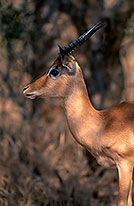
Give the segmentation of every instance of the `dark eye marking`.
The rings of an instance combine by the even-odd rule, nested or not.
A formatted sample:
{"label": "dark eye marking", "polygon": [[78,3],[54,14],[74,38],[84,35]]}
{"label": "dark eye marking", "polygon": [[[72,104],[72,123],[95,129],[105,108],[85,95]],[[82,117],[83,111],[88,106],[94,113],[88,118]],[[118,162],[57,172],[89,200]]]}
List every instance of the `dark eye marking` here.
{"label": "dark eye marking", "polygon": [[54,79],[58,78],[61,74],[61,72],[59,68],[57,67],[59,66],[54,66],[56,67],[53,67],[50,69],[48,75],[49,73],[50,78]]}
{"label": "dark eye marking", "polygon": [[51,70],[50,75],[52,75],[56,77],[59,73],[60,72],[56,69],[52,69],[54,70]]}

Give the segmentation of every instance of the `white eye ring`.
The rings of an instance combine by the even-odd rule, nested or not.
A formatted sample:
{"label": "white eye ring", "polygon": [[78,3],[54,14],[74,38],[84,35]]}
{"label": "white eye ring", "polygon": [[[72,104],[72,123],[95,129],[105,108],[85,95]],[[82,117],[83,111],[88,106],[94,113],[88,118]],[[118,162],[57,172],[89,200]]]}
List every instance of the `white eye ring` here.
{"label": "white eye ring", "polygon": [[72,72],[71,71],[70,67],[66,66],[68,65],[62,64],[64,68],[65,67],[68,71],[68,72]]}

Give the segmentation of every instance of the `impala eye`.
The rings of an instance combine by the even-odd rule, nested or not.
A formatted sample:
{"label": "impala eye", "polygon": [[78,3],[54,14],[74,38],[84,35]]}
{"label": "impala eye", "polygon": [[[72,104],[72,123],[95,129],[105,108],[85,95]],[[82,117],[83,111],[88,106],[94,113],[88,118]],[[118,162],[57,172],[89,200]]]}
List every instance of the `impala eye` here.
{"label": "impala eye", "polygon": [[56,67],[52,67],[49,72],[49,74],[50,78],[54,79],[58,78],[61,74],[61,72],[59,68],[58,67],[57,65]]}

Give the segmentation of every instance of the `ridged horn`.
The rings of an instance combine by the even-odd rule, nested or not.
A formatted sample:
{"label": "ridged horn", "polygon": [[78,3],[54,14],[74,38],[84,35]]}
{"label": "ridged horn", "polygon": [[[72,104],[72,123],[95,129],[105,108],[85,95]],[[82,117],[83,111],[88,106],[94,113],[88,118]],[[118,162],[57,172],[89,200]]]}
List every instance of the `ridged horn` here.
{"label": "ridged horn", "polygon": [[70,43],[66,46],[65,46],[62,48],[60,48],[60,51],[62,55],[66,55],[70,53],[70,54],[76,49],[79,47],[88,39],[98,30],[105,25],[103,24],[105,23],[100,22],[91,27],[88,31],[83,34],[76,40]]}

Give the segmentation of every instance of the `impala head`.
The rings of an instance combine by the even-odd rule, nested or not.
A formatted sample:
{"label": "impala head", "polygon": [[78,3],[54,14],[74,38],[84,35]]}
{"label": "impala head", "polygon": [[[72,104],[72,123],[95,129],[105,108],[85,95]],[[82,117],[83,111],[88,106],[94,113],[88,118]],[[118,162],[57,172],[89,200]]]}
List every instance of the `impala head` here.
{"label": "impala head", "polygon": [[33,99],[37,97],[43,97],[41,98],[48,97],[64,97],[71,89],[80,72],[80,69],[74,57],[71,55],[73,51],[86,41],[89,38],[99,29],[103,26],[105,25],[101,23],[98,23],[92,27],[86,32],[73,42],[62,48],[59,45],[59,51],[58,55],[56,59],[50,68],[47,73],[44,74],[31,83],[26,86],[23,90],[24,95],[29,98]]}

